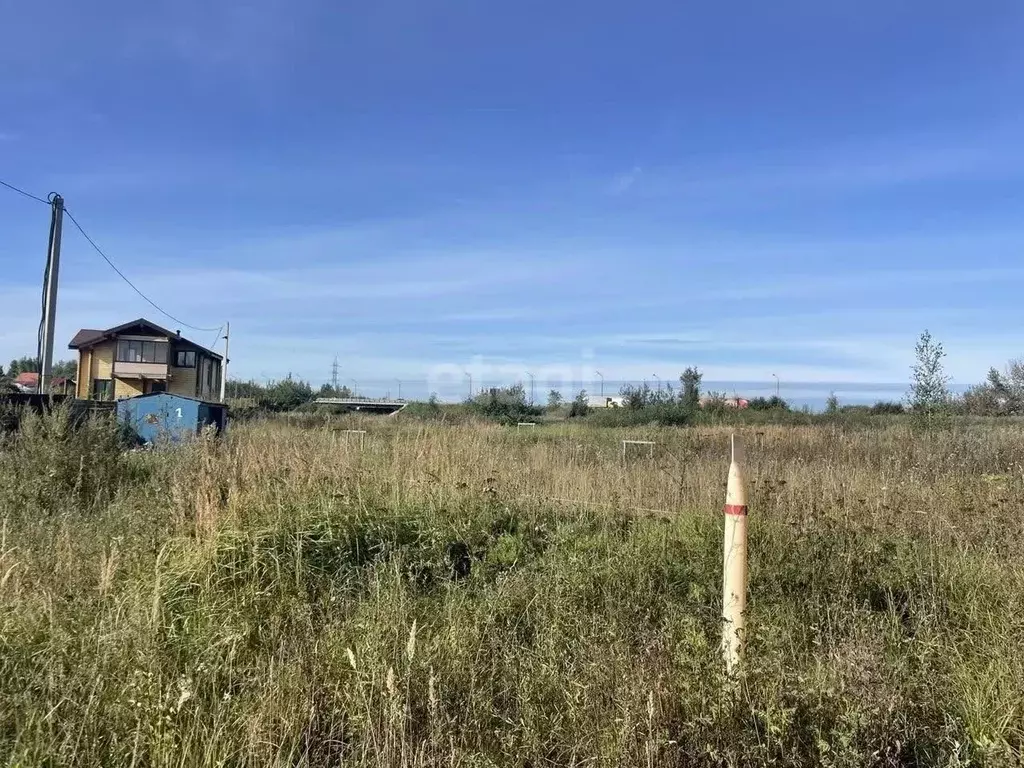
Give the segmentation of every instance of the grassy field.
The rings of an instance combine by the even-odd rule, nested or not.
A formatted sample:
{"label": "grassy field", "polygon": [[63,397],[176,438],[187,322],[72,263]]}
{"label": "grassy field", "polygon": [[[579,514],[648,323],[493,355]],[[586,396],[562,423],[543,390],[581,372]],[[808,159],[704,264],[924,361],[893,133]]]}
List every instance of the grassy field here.
{"label": "grassy field", "polygon": [[[6,765],[357,766],[1020,766],[1024,727],[1024,526],[1024,429],[983,424],[921,433],[897,424],[879,428],[767,427],[746,431],[751,499],[749,650],[740,686],[724,686],[720,669],[721,512],[728,458],[728,429],[609,429],[563,424],[528,429],[365,420],[366,445],[338,431],[358,422],[316,426],[276,422],[235,425],[228,438],[160,452],[122,453],[110,431],[97,426],[75,433],[56,420],[30,422],[0,449],[0,760]],[[657,440],[655,457],[620,459],[620,439]]]}

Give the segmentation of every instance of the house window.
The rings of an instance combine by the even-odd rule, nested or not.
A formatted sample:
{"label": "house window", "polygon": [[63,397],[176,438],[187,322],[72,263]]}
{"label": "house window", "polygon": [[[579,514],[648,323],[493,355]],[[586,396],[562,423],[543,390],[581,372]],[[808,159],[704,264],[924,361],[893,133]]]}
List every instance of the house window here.
{"label": "house window", "polygon": [[183,368],[194,368],[196,364],[196,355],[195,351],[189,350],[179,350],[176,354],[176,367]]}
{"label": "house window", "polygon": [[147,360],[147,352],[144,347],[143,354],[144,362],[153,362],[159,364],[166,364],[168,355],[168,346],[166,343],[158,342],[152,342],[152,349],[149,353],[153,360]]}
{"label": "house window", "polygon": [[91,399],[96,400],[113,400],[113,381],[110,379],[93,379],[92,386]]}
{"label": "house window", "polygon": [[117,344],[116,362],[167,364],[168,343],[164,342],[133,340],[119,340]]}

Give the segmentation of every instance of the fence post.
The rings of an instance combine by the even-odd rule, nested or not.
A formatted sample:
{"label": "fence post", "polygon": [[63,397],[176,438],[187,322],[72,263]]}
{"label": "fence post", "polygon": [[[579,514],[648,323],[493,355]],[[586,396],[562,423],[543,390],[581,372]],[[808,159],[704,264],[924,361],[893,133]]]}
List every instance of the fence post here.
{"label": "fence post", "polygon": [[744,461],[742,443],[734,433],[731,437],[731,461],[729,470],[724,513],[723,580],[723,627],[722,650],[727,673],[732,676],[741,662],[745,645],[744,628],[747,588],[747,496],[742,466]]}

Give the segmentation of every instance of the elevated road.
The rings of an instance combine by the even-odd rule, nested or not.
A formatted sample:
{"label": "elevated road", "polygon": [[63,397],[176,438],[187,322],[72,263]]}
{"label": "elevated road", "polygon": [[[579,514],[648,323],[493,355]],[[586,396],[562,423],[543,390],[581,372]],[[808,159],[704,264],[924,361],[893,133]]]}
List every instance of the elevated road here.
{"label": "elevated road", "polygon": [[314,404],[342,407],[354,411],[385,414],[393,414],[402,410],[409,403],[405,400],[398,400],[386,398],[370,398],[351,396],[340,398],[317,398]]}

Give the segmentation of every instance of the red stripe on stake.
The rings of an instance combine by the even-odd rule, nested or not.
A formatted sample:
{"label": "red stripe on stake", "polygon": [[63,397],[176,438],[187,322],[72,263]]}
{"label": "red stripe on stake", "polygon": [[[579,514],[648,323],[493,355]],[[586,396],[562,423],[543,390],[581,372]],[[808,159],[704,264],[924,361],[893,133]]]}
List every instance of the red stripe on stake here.
{"label": "red stripe on stake", "polygon": [[724,512],[726,515],[745,516],[748,514],[748,507],[745,505],[738,505],[726,504],[724,508]]}

